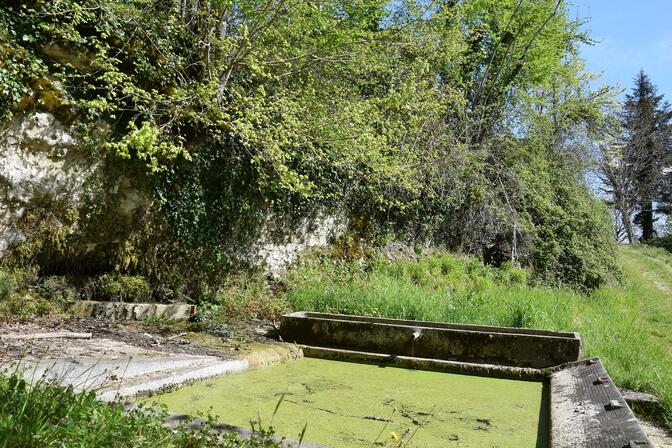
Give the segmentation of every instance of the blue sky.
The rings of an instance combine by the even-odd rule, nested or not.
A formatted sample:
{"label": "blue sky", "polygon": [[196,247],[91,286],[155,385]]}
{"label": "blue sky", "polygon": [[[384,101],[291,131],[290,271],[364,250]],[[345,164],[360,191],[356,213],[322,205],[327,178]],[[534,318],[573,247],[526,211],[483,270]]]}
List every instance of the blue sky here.
{"label": "blue sky", "polygon": [[644,69],[658,88],[659,94],[664,94],[666,99],[672,103],[672,0],[572,0],[572,12],[590,20],[586,26],[592,38],[599,41],[594,47],[584,47],[582,53],[588,67],[591,71],[603,73],[603,81],[610,84],[618,84],[630,91],[633,78],[640,69]]}

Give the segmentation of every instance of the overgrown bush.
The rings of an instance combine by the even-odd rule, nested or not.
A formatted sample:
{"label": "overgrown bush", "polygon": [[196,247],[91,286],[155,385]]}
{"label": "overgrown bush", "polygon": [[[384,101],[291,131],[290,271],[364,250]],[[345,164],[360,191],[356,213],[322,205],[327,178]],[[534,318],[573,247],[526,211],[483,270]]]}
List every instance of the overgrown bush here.
{"label": "overgrown bush", "polygon": [[[186,0],[158,6],[142,0],[63,0],[55,2],[9,0],[0,9],[0,118],[6,120],[19,113],[45,109],[76,123],[81,141],[107,168],[117,162],[122,176],[151,199],[126,223],[98,219],[120,203],[120,194],[108,202],[113,186],[99,184],[91,207],[67,208],[45,198],[51,209],[36,207],[24,219],[32,232],[16,251],[24,263],[51,274],[78,268],[100,273],[143,274],[165,297],[192,296],[221,287],[222,271],[240,269],[259,228],[269,219],[281,229],[292,228],[292,218],[311,218],[319,211],[347,214],[350,229],[342,254],[361,254],[361,244],[374,245],[393,239],[444,246],[451,250],[480,255],[496,264],[509,260],[531,264],[543,280],[591,289],[604,282],[612,266],[600,209],[590,204],[579,176],[549,176],[554,170],[576,173],[584,169],[557,155],[581,152],[577,142],[592,141],[611,91],[592,92],[590,78],[578,55],[586,36],[565,2],[538,2],[523,8],[514,0],[442,1],[426,9],[422,3],[370,0],[337,2],[316,9],[311,2],[280,3],[270,0],[240,0],[231,8],[229,2]],[[90,236],[105,241],[89,252],[84,249],[92,240],[77,235],[91,230]],[[96,142],[93,129],[106,128],[106,138]],[[108,227],[103,235],[92,230],[102,221]],[[108,284],[115,299],[124,294]]]}
{"label": "overgrown bush", "polygon": [[4,272],[0,271],[0,302],[8,300],[15,292],[16,286],[14,282],[11,277]]}
{"label": "overgrown bush", "polygon": [[66,306],[75,302],[78,298],[77,288],[65,277],[61,276],[49,276],[41,279],[39,282],[33,289],[35,293],[48,301],[62,306]]}
{"label": "overgrown bush", "polygon": [[619,270],[616,258],[616,243],[610,233],[613,226],[611,218],[605,205],[600,201],[591,197],[579,186],[565,183],[557,186],[553,193],[554,202],[542,197],[531,198],[530,214],[534,223],[534,241],[530,248],[530,260],[536,276],[541,282],[555,286],[567,285],[585,290],[593,290],[613,279],[619,279]]}
{"label": "overgrown bush", "polygon": [[27,292],[22,294],[15,294],[7,300],[0,302],[0,318],[4,318],[14,320],[22,320],[49,315],[62,315],[62,309],[55,304],[39,296]]}
{"label": "overgrown bush", "polygon": [[226,338],[231,337],[235,335],[235,331],[228,321],[227,317],[223,312],[221,306],[216,304],[202,304],[198,309],[197,313],[192,320],[191,326],[194,330],[204,332],[216,336]]}
{"label": "overgrown bush", "polygon": [[124,275],[123,274],[104,274],[90,279],[83,289],[82,294],[85,298],[96,300],[122,301],[129,302],[144,302],[151,299],[151,289],[149,284],[144,277]]}
{"label": "overgrown bush", "polygon": [[7,319],[25,319],[52,314],[60,316],[67,302],[60,297],[43,296],[39,290],[41,283],[39,278],[33,270],[13,268],[11,269],[0,269],[0,318]]}
{"label": "overgrown bush", "polygon": [[283,298],[275,294],[265,276],[258,272],[256,273],[245,273],[228,277],[224,283],[216,292],[203,296],[201,300],[205,302],[217,305],[221,314],[228,317],[249,317],[267,319],[276,319],[288,310],[288,305]]}
{"label": "overgrown bush", "polygon": [[668,235],[656,238],[645,242],[647,244],[655,247],[659,247],[664,249],[671,253],[672,253],[672,235]]}

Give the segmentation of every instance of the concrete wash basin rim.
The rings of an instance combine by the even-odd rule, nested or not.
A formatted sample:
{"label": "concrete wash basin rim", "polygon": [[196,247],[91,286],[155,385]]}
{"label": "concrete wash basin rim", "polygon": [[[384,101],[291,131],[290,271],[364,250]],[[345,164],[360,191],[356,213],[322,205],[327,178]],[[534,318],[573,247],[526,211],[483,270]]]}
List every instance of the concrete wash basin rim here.
{"label": "concrete wash basin rim", "polygon": [[306,312],[301,311],[282,316],[280,334],[284,341],[312,347],[351,350],[389,355],[455,361],[464,363],[487,364],[515,367],[543,369],[578,360],[580,356],[581,341],[578,334],[572,333],[502,327],[442,323]]}
{"label": "concrete wash basin rim", "polygon": [[350,322],[358,322],[386,326],[393,326],[417,329],[445,329],[469,332],[486,332],[496,334],[516,334],[530,336],[551,337],[573,339],[580,339],[580,335],[576,332],[566,332],[526,328],[465,324],[447,323],[430,321],[384,318],[350,315],[301,311],[285,314],[282,318],[305,318],[319,320]]}

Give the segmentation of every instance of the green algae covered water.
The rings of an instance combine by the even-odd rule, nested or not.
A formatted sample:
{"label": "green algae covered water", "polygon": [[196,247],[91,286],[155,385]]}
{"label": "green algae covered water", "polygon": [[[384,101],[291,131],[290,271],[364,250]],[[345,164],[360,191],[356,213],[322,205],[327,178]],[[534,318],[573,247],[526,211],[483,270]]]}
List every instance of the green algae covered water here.
{"label": "green algae covered water", "polygon": [[[304,440],[334,448],[388,446],[490,448],[538,448],[547,446],[547,421],[545,391],[542,383],[507,380],[305,358],[269,367],[220,378],[186,387],[148,400],[165,404],[171,411],[195,415],[200,411],[212,411],[221,422],[247,428],[260,418],[264,427],[272,426],[277,434],[296,440],[307,423]],[[275,416],[273,412],[283,393],[284,398]]]}

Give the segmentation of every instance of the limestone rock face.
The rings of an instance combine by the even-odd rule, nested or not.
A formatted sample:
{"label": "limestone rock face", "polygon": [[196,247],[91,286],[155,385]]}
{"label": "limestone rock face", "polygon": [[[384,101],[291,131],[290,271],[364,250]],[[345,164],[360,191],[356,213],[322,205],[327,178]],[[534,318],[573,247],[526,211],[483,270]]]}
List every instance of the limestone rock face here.
{"label": "limestone rock face", "polygon": [[4,256],[11,245],[25,238],[18,223],[29,208],[39,207],[41,203],[77,204],[84,192],[84,181],[97,170],[98,164],[86,156],[80,148],[71,130],[65,127],[49,113],[36,113],[14,121],[0,131],[0,256]]}
{"label": "limestone rock face", "polygon": [[[66,209],[79,210],[83,200],[91,195],[86,187],[93,184],[101,185],[101,179],[107,179],[104,188],[105,198],[96,200],[115,205],[112,217],[106,217],[114,223],[105,230],[68,241],[79,241],[73,251],[83,256],[96,254],[105,257],[100,248],[123,244],[124,237],[133,229],[140,228],[146,212],[154,206],[151,192],[134,187],[133,179],[120,175],[107,176],[102,157],[91,157],[78,140],[74,131],[60,122],[50,113],[39,112],[16,119],[0,130],[0,258],[12,255],[12,249],[22,241],[32,241],[31,231],[26,231],[28,217],[42,211],[50,217],[50,225],[66,229],[63,214]],[[261,227],[261,231],[243,251],[251,263],[264,266],[269,275],[276,277],[297,259],[300,252],[310,247],[327,245],[331,237],[339,234],[345,229],[345,219],[327,215],[288,224],[271,213]],[[68,235],[76,236],[83,225],[84,216],[80,216],[76,222],[67,226]]]}
{"label": "limestone rock face", "polygon": [[346,219],[328,215],[311,220],[304,220],[296,229],[291,229],[282,237],[273,237],[272,234],[277,234],[277,228],[278,223],[274,221],[267,223],[267,228],[263,231],[257,245],[257,254],[256,261],[264,267],[267,274],[273,278],[278,278],[282,273],[286,269],[297,260],[301,252],[309,248],[329,245],[331,238],[339,235],[346,229]]}

